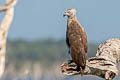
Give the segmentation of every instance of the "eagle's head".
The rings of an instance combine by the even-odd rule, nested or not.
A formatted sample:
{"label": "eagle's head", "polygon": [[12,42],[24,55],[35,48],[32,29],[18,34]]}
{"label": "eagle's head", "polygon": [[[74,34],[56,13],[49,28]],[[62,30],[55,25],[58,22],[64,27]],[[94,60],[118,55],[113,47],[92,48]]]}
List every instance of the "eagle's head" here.
{"label": "eagle's head", "polygon": [[64,14],[64,16],[68,16],[68,18],[73,18],[76,14],[76,9],[72,8],[70,8],[66,10]]}

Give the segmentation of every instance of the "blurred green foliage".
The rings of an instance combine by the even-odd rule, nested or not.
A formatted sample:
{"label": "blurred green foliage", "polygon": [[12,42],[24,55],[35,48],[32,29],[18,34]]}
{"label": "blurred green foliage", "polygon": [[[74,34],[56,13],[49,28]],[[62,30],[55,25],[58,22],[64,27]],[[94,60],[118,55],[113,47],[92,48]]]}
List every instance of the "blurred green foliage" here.
{"label": "blurred green foliage", "polygon": [[[47,39],[45,40],[36,40],[32,41],[18,40],[8,40],[7,45],[7,50],[6,65],[10,63],[16,63],[16,67],[18,68],[23,64],[28,61],[32,63],[36,62],[40,62],[42,65],[47,66],[51,66],[51,65],[56,63],[58,62],[62,62],[66,60],[68,60],[67,46],[65,40],[59,40]],[[89,43],[88,50],[88,56],[90,57],[95,56],[98,45],[95,43]]]}

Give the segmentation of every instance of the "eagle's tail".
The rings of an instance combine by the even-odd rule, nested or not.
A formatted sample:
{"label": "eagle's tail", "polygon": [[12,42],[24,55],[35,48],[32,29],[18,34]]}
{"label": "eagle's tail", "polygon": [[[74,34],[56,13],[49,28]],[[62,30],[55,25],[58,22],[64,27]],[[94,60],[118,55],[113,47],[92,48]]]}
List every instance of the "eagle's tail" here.
{"label": "eagle's tail", "polygon": [[83,54],[84,55],[80,54],[79,56],[81,59],[82,60],[78,59],[79,64],[77,66],[77,70],[80,71],[81,75],[82,76],[83,76],[86,65],[86,56]]}
{"label": "eagle's tail", "polygon": [[77,66],[77,71],[80,71],[81,76],[83,76],[84,72],[85,67],[84,69],[82,66],[78,65]]}

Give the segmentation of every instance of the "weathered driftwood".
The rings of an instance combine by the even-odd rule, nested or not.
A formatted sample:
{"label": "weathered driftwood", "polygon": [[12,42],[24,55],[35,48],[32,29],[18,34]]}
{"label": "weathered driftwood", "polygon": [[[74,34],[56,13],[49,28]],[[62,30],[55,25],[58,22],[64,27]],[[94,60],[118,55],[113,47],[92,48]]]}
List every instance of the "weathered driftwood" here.
{"label": "weathered driftwood", "polygon": [[[117,75],[118,75],[119,70],[118,69],[118,63],[120,59],[120,39],[111,39],[107,40],[104,44],[100,44],[95,57],[90,58],[88,59],[84,73],[84,75],[93,75],[103,78],[107,80],[111,80]],[[61,65],[61,70],[63,74],[68,75],[79,75],[80,73],[80,71],[77,71],[77,67],[75,63],[70,61],[68,62],[66,62]]]}
{"label": "weathered driftwood", "polygon": [[6,0],[6,5],[4,6],[0,6],[0,12],[5,12],[5,15],[0,26],[0,79],[4,71],[5,65],[5,60],[6,46],[6,41],[8,30],[13,19],[14,13],[14,7],[17,1],[18,0]]}

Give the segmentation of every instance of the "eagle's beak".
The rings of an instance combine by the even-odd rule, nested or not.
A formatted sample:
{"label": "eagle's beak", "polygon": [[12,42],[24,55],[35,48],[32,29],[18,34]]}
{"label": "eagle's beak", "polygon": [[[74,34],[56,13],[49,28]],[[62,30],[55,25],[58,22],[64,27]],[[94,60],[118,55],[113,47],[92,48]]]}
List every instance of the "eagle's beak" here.
{"label": "eagle's beak", "polygon": [[63,15],[63,17],[67,16],[67,15],[66,11]]}
{"label": "eagle's beak", "polygon": [[65,15],[64,13],[63,17],[67,16]]}

